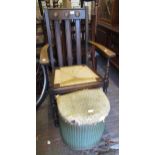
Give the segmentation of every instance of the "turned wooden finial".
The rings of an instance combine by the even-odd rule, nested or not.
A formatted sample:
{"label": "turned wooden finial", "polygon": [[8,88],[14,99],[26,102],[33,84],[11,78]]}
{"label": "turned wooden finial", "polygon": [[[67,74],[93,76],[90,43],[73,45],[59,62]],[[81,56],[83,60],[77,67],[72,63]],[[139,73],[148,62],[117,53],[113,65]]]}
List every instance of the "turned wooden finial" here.
{"label": "turned wooden finial", "polygon": [[58,15],[58,12],[54,12],[54,17],[58,17],[59,13]]}
{"label": "turned wooden finial", "polygon": [[65,12],[65,17],[69,17],[69,12]]}
{"label": "turned wooden finial", "polygon": [[80,16],[80,12],[78,11],[76,11],[75,14],[76,17],[79,17]]}

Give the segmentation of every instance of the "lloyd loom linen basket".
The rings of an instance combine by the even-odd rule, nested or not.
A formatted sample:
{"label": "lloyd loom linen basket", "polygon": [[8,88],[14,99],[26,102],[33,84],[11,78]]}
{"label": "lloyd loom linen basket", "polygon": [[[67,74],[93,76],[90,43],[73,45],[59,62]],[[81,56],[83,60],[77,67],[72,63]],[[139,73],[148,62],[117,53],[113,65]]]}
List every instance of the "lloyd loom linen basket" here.
{"label": "lloyd loom linen basket", "polygon": [[104,125],[105,127],[104,120],[105,118],[108,114],[110,110],[110,105],[108,100],[101,87],[96,89],[86,89],[63,95],[58,95],[56,96],[58,108],[60,125],[60,131],[63,141],[73,149],[78,150],[88,149],[92,147],[97,144],[100,140],[104,131]]}

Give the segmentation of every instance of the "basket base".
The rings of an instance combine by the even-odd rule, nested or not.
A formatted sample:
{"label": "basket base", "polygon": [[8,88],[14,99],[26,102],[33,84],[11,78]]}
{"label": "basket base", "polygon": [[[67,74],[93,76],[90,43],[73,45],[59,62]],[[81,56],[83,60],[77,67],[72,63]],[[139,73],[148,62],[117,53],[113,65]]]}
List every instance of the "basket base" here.
{"label": "basket base", "polygon": [[69,122],[65,122],[60,116],[60,130],[61,136],[63,140],[64,143],[68,145],[71,149],[76,150],[87,150],[93,148],[99,142],[102,137],[104,131],[105,125],[105,123],[104,122],[100,122],[95,124],[89,125],[81,125],[81,126],[70,124]]}

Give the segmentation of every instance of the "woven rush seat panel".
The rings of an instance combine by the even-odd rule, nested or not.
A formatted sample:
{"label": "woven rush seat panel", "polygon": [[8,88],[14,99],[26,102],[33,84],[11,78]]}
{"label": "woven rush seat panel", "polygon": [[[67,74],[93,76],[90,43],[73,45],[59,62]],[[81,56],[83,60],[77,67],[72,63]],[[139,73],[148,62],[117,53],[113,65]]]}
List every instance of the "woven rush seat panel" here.
{"label": "woven rush seat panel", "polygon": [[58,95],[56,96],[58,108],[59,113],[64,120],[70,123],[76,124],[79,125],[87,125],[92,124],[103,121],[108,114],[110,110],[110,106],[108,98],[107,98],[102,89],[103,88],[98,88],[96,89],[87,89],[63,95]]}
{"label": "woven rush seat panel", "polygon": [[55,70],[54,85],[59,85],[61,87],[73,85],[86,83],[95,82],[100,78],[97,74],[92,71],[88,66],[84,65],[76,65],[74,66],[60,67],[60,68]]}

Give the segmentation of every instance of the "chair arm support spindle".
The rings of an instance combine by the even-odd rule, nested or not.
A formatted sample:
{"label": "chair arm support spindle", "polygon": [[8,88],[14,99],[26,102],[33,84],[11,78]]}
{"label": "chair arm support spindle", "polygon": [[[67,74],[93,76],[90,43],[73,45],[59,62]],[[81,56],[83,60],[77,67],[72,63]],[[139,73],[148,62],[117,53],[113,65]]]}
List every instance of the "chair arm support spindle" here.
{"label": "chair arm support spindle", "polygon": [[107,93],[107,89],[109,85],[109,74],[110,62],[110,58],[108,58],[107,61],[106,67],[105,71],[104,80],[103,88],[105,93]]}
{"label": "chair arm support spindle", "polygon": [[103,89],[105,93],[107,93],[107,89],[109,85],[109,74],[110,62],[110,58],[112,58],[116,56],[116,54],[111,50],[100,44],[93,41],[90,41],[88,42],[96,48],[99,49],[99,52],[104,55],[107,59],[107,64],[106,65],[104,78]]}

